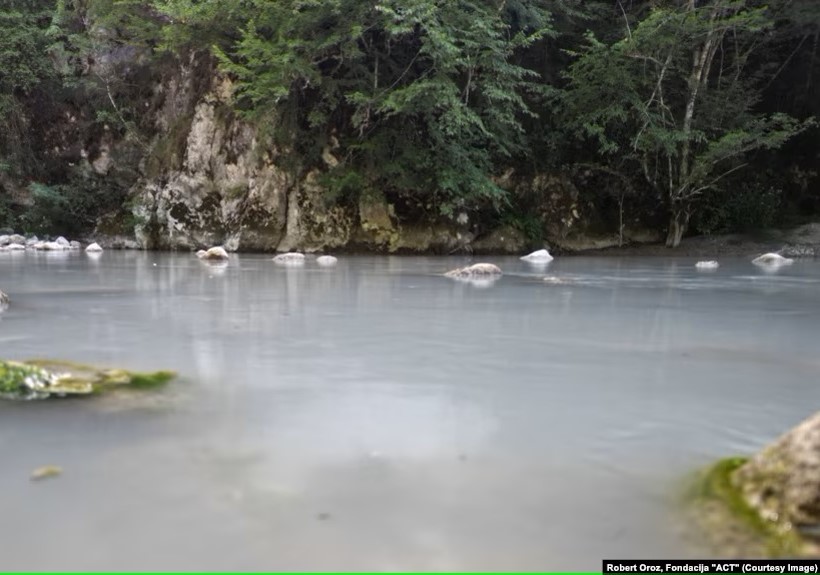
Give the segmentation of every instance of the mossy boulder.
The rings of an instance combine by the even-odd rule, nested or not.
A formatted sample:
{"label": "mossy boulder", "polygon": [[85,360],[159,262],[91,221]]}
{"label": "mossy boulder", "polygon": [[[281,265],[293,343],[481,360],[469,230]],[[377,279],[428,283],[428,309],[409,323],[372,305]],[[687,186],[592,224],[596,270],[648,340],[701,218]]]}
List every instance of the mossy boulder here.
{"label": "mossy boulder", "polygon": [[816,556],[820,553],[820,446],[820,413],[817,413],[778,439],[752,458],[731,458],[722,460],[698,474],[690,490],[688,499],[698,528],[710,542],[713,550],[721,554],[753,557]]}
{"label": "mossy boulder", "polygon": [[69,362],[49,360],[31,360],[26,362],[0,361],[0,399],[19,400],[29,400],[82,395],[90,395],[114,389],[143,389],[161,386],[175,377],[174,372],[164,371],[149,373],[141,373],[118,369],[107,369]]}

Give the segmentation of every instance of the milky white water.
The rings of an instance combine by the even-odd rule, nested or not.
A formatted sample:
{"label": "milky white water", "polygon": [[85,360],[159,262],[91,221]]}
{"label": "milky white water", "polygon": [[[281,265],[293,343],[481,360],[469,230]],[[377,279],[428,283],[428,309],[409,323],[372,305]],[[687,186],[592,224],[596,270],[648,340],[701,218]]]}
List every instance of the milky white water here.
{"label": "milky white water", "polygon": [[[264,256],[233,256],[227,268],[209,267],[190,255],[106,251],[98,260],[82,254],[0,254],[0,288],[12,297],[12,306],[0,316],[0,358],[17,359],[43,356],[144,370],[172,368],[181,378],[158,394],[29,403],[0,403],[0,570],[273,570],[277,569],[454,570],[599,570],[601,558],[682,557],[691,553],[680,537],[673,501],[679,478],[717,458],[755,450],[820,408],[820,262],[802,261],[771,274],[743,260],[723,260],[717,272],[697,272],[691,259],[560,258],[540,269],[515,258],[479,258],[500,265],[507,274],[491,286],[476,286],[436,275],[471,261],[465,258],[342,257],[334,268],[277,266]],[[62,477],[31,483],[29,473],[41,465],[60,465]]]}

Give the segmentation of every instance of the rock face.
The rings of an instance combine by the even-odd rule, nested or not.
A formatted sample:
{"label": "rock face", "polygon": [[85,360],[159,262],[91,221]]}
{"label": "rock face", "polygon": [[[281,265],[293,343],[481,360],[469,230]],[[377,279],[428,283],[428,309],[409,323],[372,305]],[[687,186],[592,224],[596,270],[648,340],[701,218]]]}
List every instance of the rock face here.
{"label": "rock face", "polygon": [[488,263],[478,263],[470,266],[449,271],[445,275],[448,277],[464,278],[477,277],[500,276],[502,273],[501,269],[496,265]]}
{"label": "rock face", "polygon": [[732,480],[750,506],[758,511],[763,518],[788,528],[792,526],[798,529],[816,529],[820,524],[820,411],[776,441],[735,471]]}
{"label": "rock face", "polygon": [[755,265],[771,267],[779,267],[785,265],[791,265],[794,259],[786,258],[776,253],[766,253],[752,260]]}

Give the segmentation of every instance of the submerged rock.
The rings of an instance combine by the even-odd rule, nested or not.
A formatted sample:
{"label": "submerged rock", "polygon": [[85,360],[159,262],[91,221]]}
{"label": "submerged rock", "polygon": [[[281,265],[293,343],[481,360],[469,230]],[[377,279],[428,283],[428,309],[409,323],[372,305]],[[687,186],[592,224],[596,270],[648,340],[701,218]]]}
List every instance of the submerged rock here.
{"label": "submerged rock", "polygon": [[794,259],[786,258],[776,253],[766,253],[752,260],[752,263],[758,265],[762,266],[777,267],[785,265],[791,265]]}
{"label": "submerged rock", "polygon": [[148,388],[158,386],[166,383],[175,377],[174,372],[162,371],[151,373],[139,373],[118,369],[105,369],[69,362],[45,360],[32,360],[27,362],[7,361],[0,361],[0,399],[22,400],[45,399],[51,397],[63,397],[73,395],[87,395],[116,388]]}
{"label": "submerged rock", "polygon": [[282,265],[288,265],[295,266],[304,264],[305,260],[304,254],[296,252],[290,252],[281,254],[280,254],[272,258],[273,262]]}
{"label": "submerged rock", "polygon": [[100,253],[104,250],[103,249],[98,243],[94,242],[85,248],[86,253]]}
{"label": "submerged rock", "polygon": [[551,255],[547,249],[541,249],[520,258],[521,260],[533,263],[546,263],[551,261],[554,259]]}
{"label": "submerged rock", "polygon": [[719,262],[713,260],[709,261],[700,261],[695,264],[696,269],[701,270],[713,270],[719,268]]}
{"label": "submerged rock", "polygon": [[335,256],[324,255],[317,258],[316,263],[321,266],[332,266],[337,264],[338,260]]}
{"label": "submerged rock", "polygon": [[493,276],[503,275],[501,269],[496,265],[488,263],[478,263],[470,266],[449,271],[444,275],[448,277],[461,278],[470,277]]}

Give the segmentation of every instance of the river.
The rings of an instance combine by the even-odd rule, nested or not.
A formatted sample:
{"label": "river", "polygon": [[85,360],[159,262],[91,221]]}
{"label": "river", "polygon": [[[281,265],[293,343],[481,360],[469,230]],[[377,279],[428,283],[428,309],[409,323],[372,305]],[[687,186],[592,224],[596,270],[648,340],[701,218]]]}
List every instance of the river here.
{"label": "river", "polygon": [[[725,260],[716,272],[696,272],[691,259],[565,257],[539,269],[515,258],[484,257],[506,271],[493,285],[472,285],[438,275],[469,260],[464,257],[341,257],[337,267],[280,267],[263,255],[233,256],[227,267],[208,266],[187,254],[107,252],[97,259],[81,254],[0,254],[0,288],[11,296],[12,304],[0,317],[0,358],[48,357],[139,369],[175,369],[181,376],[162,391],[136,396],[0,404],[0,570],[599,570],[601,558],[685,557],[693,553],[682,538],[674,501],[681,477],[719,457],[753,452],[818,409],[820,262],[805,260],[771,274],[742,259]],[[38,483],[28,480],[33,468],[60,465],[62,476]]]}

